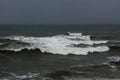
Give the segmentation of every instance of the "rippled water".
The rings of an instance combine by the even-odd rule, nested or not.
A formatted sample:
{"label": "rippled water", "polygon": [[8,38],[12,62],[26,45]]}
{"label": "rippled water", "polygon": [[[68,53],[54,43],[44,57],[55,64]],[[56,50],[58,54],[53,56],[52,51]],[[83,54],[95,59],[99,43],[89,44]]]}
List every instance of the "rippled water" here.
{"label": "rippled water", "polygon": [[119,32],[120,34],[119,27],[120,25],[50,25],[52,26],[46,25],[47,26],[39,25],[1,25],[0,28],[0,80],[120,80],[120,39]]}

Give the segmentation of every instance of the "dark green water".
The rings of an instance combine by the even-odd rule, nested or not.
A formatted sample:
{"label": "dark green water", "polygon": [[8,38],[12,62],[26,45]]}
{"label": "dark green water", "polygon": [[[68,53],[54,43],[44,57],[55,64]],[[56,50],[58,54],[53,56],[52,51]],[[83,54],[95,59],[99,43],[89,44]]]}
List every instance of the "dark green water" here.
{"label": "dark green water", "polygon": [[0,36],[16,35],[20,35],[21,37],[21,35],[26,36],[43,36],[53,34],[60,34],[60,33],[62,34],[68,32],[79,32],[87,34],[94,34],[98,35],[97,34],[101,35],[105,35],[108,34],[106,35],[116,34],[120,33],[120,25],[109,25],[111,24],[107,25],[108,24],[104,25],[94,25],[96,24],[92,25],[93,24],[89,25],[0,25]]}
{"label": "dark green water", "polygon": [[[116,79],[120,80],[120,35],[119,37],[120,31],[120,25],[96,25],[90,24],[92,25],[0,25],[0,43],[5,43],[1,45],[0,46],[0,80],[6,80],[4,79],[11,80],[112,80]],[[23,41],[22,41],[11,39],[7,39],[4,37],[17,36],[24,36],[28,38],[29,37],[39,38],[50,37],[55,35],[68,34],[67,32],[76,33],[82,33],[85,35],[90,35],[92,40],[108,40],[110,41],[106,44],[102,44],[96,45],[95,46],[105,45],[109,47],[111,49],[108,51],[102,52],[98,52],[90,53],[86,55],[75,55],[71,54],[67,55],[49,53],[49,52],[44,53],[37,49],[31,50],[26,49],[26,48],[20,51],[1,50],[5,47],[9,48],[13,47],[14,49],[19,48],[26,46],[29,46],[30,44]],[[53,47],[56,43],[53,42]],[[23,37],[19,39],[21,40],[24,38]],[[80,45],[76,45],[80,47],[82,46]],[[83,47],[85,46],[84,44]]]}

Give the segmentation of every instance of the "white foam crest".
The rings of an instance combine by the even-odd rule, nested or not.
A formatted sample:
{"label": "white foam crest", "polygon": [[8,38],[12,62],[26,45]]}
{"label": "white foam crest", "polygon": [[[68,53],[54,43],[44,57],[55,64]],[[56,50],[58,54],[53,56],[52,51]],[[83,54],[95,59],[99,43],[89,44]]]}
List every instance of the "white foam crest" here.
{"label": "white foam crest", "polygon": [[28,47],[29,46],[18,48],[19,49],[9,48],[9,50],[13,50],[18,51],[24,48],[33,49],[38,48],[43,52],[49,52],[55,54],[61,54],[65,55],[69,54],[86,55],[90,52],[102,52],[107,51],[110,49],[106,46],[99,46],[95,47],[89,46],[88,48],[88,46],[83,48],[79,47],[70,46],[74,44],[78,45],[83,44],[92,45],[96,44],[107,43],[107,41],[93,41],[87,38],[88,39],[82,40],[74,40],[68,39],[68,37],[75,38],[75,37],[78,38],[85,37],[80,33],[68,33],[71,35],[61,35],[49,37],[27,37],[21,36],[5,37],[13,40],[17,40],[23,42],[29,43],[32,44]]}
{"label": "white foam crest", "polygon": [[68,35],[75,36],[82,36],[82,33],[73,33],[67,32],[70,34]]}
{"label": "white foam crest", "polygon": [[27,73],[29,74],[19,76],[14,73],[10,73],[12,76],[18,79],[30,79],[36,77],[40,75],[40,73]]}
{"label": "white foam crest", "polygon": [[9,37],[5,37],[3,38],[14,40],[23,41],[25,37],[23,36],[7,36]]}
{"label": "white foam crest", "polygon": [[113,57],[109,57],[107,58],[111,61],[115,61],[116,62],[120,61],[120,56],[111,56]]}
{"label": "white foam crest", "polygon": [[[0,78],[0,80],[37,80],[34,78],[40,78],[40,80],[41,80],[41,75],[40,77],[40,73],[28,73],[23,75],[12,73],[9,74],[12,76]],[[42,80],[44,80],[44,78],[42,79]]]}
{"label": "white foam crest", "polygon": [[89,35],[85,36],[81,34],[83,33],[70,33],[69,31],[69,36],[65,36],[68,38],[72,38],[73,39],[78,38],[82,40],[90,40],[90,36]]}

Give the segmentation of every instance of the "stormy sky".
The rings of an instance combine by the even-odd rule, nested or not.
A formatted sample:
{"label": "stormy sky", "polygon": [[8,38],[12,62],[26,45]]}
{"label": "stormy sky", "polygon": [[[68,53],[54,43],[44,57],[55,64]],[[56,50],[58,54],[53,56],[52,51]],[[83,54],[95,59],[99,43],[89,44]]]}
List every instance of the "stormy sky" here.
{"label": "stormy sky", "polygon": [[120,24],[120,0],[0,0],[0,24]]}

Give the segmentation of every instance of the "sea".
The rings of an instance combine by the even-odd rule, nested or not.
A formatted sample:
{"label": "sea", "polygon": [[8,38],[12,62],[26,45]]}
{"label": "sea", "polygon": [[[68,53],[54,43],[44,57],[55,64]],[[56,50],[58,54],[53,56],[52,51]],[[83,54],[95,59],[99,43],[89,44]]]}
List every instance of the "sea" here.
{"label": "sea", "polygon": [[66,24],[62,25],[60,24],[40,25],[34,24],[36,25],[24,24],[1,24],[0,27],[0,80],[120,80],[120,25],[118,24],[72,24],[68,25]]}

